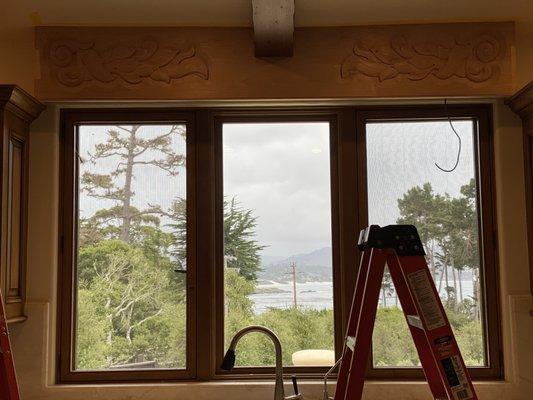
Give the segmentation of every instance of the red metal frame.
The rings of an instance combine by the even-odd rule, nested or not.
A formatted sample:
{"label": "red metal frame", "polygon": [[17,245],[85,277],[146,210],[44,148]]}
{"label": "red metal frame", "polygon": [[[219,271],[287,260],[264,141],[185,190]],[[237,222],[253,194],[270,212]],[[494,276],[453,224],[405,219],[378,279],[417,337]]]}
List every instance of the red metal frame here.
{"label": "red metal frame", "polygon": [[3,299],[1,291],[0,292],[0,400],[18,400],[20,399],[11,349]]}
{"label": "red metal frame", "polygon": [[379,296],[385,265],[388,267],[411,333],[419,355],[424,372],[434,398],[452,400],[477,400],[476,394],[425,259],[423,255],[398,255],[393,248],[365,248],[362,256],[356,284],[334,399],[339,400],[360,400],[362,396],[365,372],[370,352],[372,334],[379,300]]}

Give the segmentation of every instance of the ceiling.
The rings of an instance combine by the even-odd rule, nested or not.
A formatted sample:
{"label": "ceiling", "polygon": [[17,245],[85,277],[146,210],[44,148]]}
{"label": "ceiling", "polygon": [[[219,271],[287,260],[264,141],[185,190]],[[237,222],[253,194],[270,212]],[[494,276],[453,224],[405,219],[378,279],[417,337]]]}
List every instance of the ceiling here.
{"label": "ceiling", "polygon": [[[35,25],[158,26],[251,26],[251,0],[80,0],[2,0],[2,14],[13,16],[23,19],[25,23]],[[296,0],[296,26],[333,26],[375,24],[428,22],[533,20],[533,0]]]}

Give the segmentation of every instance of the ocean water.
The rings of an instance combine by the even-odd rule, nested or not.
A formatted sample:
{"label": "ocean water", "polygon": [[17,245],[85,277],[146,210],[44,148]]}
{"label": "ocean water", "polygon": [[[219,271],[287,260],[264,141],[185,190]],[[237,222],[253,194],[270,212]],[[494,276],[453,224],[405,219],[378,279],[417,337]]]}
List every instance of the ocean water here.
{"label": "ocean water", "polygon": [[[258,291],[276,291],[276,293],[265,292],[263,293],[255,293],[247,297],[252,300],[255,314],[261,314],[269,308],[288,308],[293,307],[293,288],[292,283],[283,283],[271,282],[273,283],[257,285]],[[298,308],[320,309],[333,309],[333,287],[332,282],[306,282],[304,283],[297,283],[296,287]],[[472,281],[462,281],[463,293],[463,298],[467,298],[473,294],[473,286]],[[387,296],[386,301],[389,307],[396,304],[396,296],[393,294]],[[383,302],[380,297],[380,306],[383,306]],[[444,290],[441,290],[441,296],[444,296]]]}
{"label": "ocean water", "polygon": [[[280,293],[256,293],[249,296],[249,299],[253,301],[254,305],[254,313],[259,314],[265,311],[269,308],[288,308],[293,307],[293,287],[292,283],[273,283],[269,284],[256,285],[258,290],[276,290]],[[296,284],[297,299],[298,307],[304,308],[321,309],[333,309],[333,289],[332,282],[306,282]]]}

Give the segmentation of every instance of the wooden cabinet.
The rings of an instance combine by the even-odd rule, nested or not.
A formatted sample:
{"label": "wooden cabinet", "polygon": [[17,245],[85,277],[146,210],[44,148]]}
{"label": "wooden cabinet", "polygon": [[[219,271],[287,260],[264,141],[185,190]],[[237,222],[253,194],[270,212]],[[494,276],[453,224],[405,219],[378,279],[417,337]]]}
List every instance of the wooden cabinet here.
{"label": "wooden cabinet", "polygon": [[533,81],[506,101],[507,105],[522,118],[523,124],[523,137],[525,177],[526,205],[529,257],[530,283],[531,292],[533,295]]}
{"label": "wooden cabinet", "polygon": [[25,291],[27,228],[29,129],[30,123],[42,112],[44,106],[21,89],[14,85],[0,85],[0,120],[1,124],[0,159],[0,202],[1,206],[0,239],[0,289],[4,297],[8,322],[17,322],[26,320],[24,309],[25,297]]}

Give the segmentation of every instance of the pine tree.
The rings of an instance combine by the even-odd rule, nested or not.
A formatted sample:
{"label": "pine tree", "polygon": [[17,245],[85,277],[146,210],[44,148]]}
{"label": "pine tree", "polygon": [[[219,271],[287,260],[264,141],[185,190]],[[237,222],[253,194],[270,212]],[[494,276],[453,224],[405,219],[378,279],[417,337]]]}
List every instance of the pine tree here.
{"label": "pine tree", "polygon": [[[258,244],[255,239],[257,219],[253,214],[253,210],[248,210],[239,206],[235,197],[229,201],[225,200],[223,205],[224,231],[224,256],[226,261],[227,267],[236,269],[243,278],[254,282],[260,269],[260,251],[265,247]],[[175,247],[173,251],[173,255],[178,264],[178,268],[183,266],[186,261],[186,203],[184,199],[178,198],[173,203],[166,215],[173,221],[168,226],[172,228],[173,233],[175,237]]]}
{"label": "pine tree", "polygon": [[398,208],[401,216],[397,219],[397,224],[411,224],[416,226],[417,228],[426,253],[428,262],[433,278],[436,279],[437,273],[437,261],[435,257],[438,243],[444,234],[441,222],[441,215],[445,201],[443,196],[435,194],[430,183],[426,183],[421,186],[416,186],[408,190],[398,202]]}
{"label": "pine tree", "polygon": [[149,166],[166,171],[169,175],[174,176],[178,175],[179,167],[185,165],[185,156],[175,152],[172,147],[172,140],[174,135],[185,135],[185,127],[181,125],[171,125],[167,131],[156,136],[147,138],[143,134],[142,125],[121,126],[117,125],[108,131],[108,136],[105,142],[96,144],[94,153],[89,155],[88,162],[95,164],[106,159],[116,160],[115,168],[111,173],[104,174],[85,171],[81,178],[82,189],[87,195],[96,199],[111,201],[115,204],[108,208],[98,210],[90,219],[86,220],[82,226],[95,231],[99,228],[101,233],[104,237],[119,238],[125,242],[131,243],[137,235],[141,234],[140,227],[148,225],[157,226],[162,212],[160,206],[149,206],[142,211],[133,205],[134,192],[133,187],[134,174],[137,167],[142,165]]}
{"label": "pine tree", "polygon": [[253,210],[248,210],[241,208],[235,198],[232,198],[230,202],[224,201],[224,251],[227,262],[227,266],[231,268],[236,268],[241,276],[248,280],[255,281],[260,268],[260,257],[259,252],[265,247],[258,244],[254,238],[257,222],[257,217],[253,216]]}
{"label": "pine tree", "polygon": [[462,272],[466,270],[472,271],[474,292],[473,294],[474,306],[473,314],[479,318],[480,291],[479,284],[479,258],[477,200],[475,180],[471,179],[468,184],[461,186],[459,197],[452,197],[447,194],[440,195],[434,193],[430,183],[425,183],[422,187],[416,186],[408,190],[398,202],[400,217],[397,222],[403,224],[414,224],[417,228],[427,254],[428,263],[434,279],[438,279],[438,291],[444,290],[449,307],[457,308],[463,299],[461,280]]}
{"label": "pine tree", "polygon": [[186,271],[187,253],[187,217],[186,200],[182,198],[177,198],[172,203],[167,215],[172,222],[166,225],[171,228],[174,239],[174,244],[171,253],[176,264],[176,269],[182,271]]}

